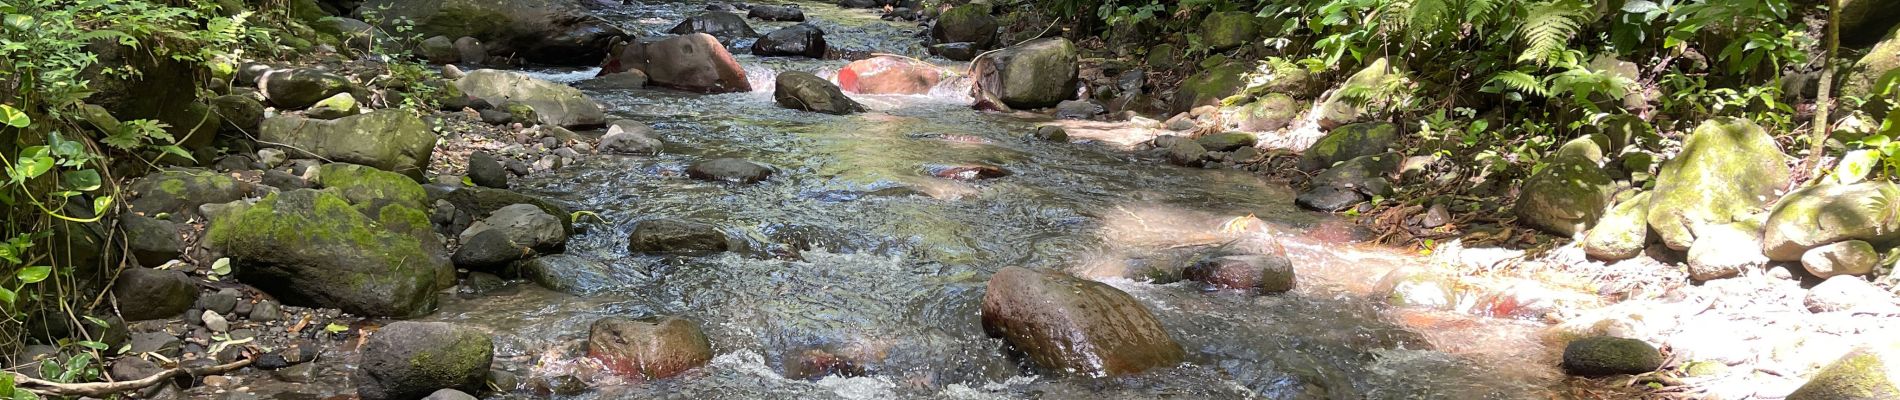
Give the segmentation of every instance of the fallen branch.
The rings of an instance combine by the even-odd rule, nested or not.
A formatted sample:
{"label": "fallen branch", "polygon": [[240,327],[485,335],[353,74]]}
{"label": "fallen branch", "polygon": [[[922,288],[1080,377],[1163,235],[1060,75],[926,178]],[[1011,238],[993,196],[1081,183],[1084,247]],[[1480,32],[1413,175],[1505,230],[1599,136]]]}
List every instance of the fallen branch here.
{"label": "fallen branch", "polygon": [[12,372],[16,387],[41,396],[79,396],[103,398],[113,394],[141,389],[162,383],[180,375],[197,376],[219,375],[247,367],[252,363],[252,358],[225,364],[192,368],[180,367],[169,369],[138,380],[111,382],[60,383],[36,379]]}

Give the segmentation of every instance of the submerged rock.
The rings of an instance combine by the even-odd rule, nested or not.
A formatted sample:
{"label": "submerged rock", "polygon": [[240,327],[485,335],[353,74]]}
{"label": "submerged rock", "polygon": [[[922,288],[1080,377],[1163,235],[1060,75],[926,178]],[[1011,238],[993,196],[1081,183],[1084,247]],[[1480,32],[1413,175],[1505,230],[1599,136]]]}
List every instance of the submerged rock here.
{"label": "submerged rock", "polygon": [[845,95],[838,87],[818,76],[800,71],[787,71],[778,75],[776,82],[774,96],[776,103],[782,107],[838,115],[850,114],[865,111],[864,106]]}
{"label": "submerged rock", "polygon": [[1010,108],[1027,109],[1050,107],[1076,96],[1075,83],[1077,76],[1077,50],[1069,40],[1062,38],[1046,38],[1034,40],[989,53],[974,61],[970,75],[973,79],[972,92],[976,99],[994,98]]}
{"label": "submerged rock", "polygon": [[469,72],[462,78],[455,82],[455,86],[468,95],[484,100],[492,104],[522,104],[532,109],[532,113],[536,118],[526,118],[521,115],[515,115],[515,122],[536,122],[568,128],[583,129],[603,126],[607,122],[605,113],[601,106],[573,87],[535,78],[519,72],[483,69]]}
{"label": "submerged rock", "polygon": [[1269,255],[1243,255],[1220,257],[1195,263],[1183,272],[1183,278],[1204,283],[1216,288],[1271,293],[1285,292],[1293,289],[1296,281],[1294,269],[1289,261],[1284,257]]}
{"label": "submerged rock", "polygon": [[820,28],[811,24],[798,24],[771,32],[755,42],[752,51],[755,56],[800,56],[812,58],[823,58],[829,48],[824,38],[825,32]]}
{"label": "submerged rock", "polygon": [[656,219],[639,222],[629,236],[629,251],[633,253],[665,253],[702,254],[725,251],[729,248],[726,234],[717,227],[709,224],[675,219]]}
{"label": "submerged rock", "polygon": [[719,158],[697,162],[688,167],[687,174],[694,179],[710,181],[720,181],[738,183],[757,183],[765,180],[774,172],[771,168],[746,160],[734,158]]}
{"label": "submerged rock", "polygon": [[927,94],[943,80],[950,73],[942,68],[926,62],[905,57],[882,55],[852,62],[839,71],[837,79],[840,88],[847,92],[866,94]]}
{"label": "submerged rock", "polygon": [[601,362],[618,375],[640,380],[669,378],[709,363],[713,356],[709,340],[695,322],[674,316],[656,316],[639,319],[608,317],[597,321],[591,326],[587,344],[587,355]]}
{"label": "submerged rock", "polygon": [[667,32],[676,35],[683,35],[697,33],[707,34],[729,43],[738,39],[759,37],[758,33],[749,26],[743,17],[732,13],[714,11],[687,18]]}
{"label": "submerged rock", "polygon": [[520,275],[548,289],[576,295],[589,295],[628,285],[646,279],[643,273],[636,271],[620,271],[605,263],[577,256],[562,254],[553,254],[536,258],[522,263],[517,267]]}
{"label": "submerged rock", "polygon": [[371,335],[360,351],[361,360],[351,380],[357,387],[357,394],[364,400],[403,400],[423,398],[441,389],[452,389],[468,392],[481,392],[495,353],[492,338],[479,330],[440,322],[420,322],[400,321],[386,325]]}
{"label": "submerged rock", "polygon": [[[1772,137],[1747,119],[1718,118],[1703,123],[1686,139],[1678,156],[1663,163],[1655,182],[1647,221],[1669,248],[1686,251],[1697,239],[1697,227],[1731,223],[1764,208],[1788,182],[1789,176],[1784,156]],[[1798,251],[1786,258],[1790,260],[1800,257]]]}
{"label": "submerged rock", "polygon": [[1523,184],[1514,212],[1520,221],[1532,227],[1563,237],[1571,237],[1589,228],[1601,218],[1613,195],[1612,180],[1601,167],[1603,152],[1590,138],[1579,138],[1566,143],[1553,155],[1547,157],[1545,166]]}
{"label": "submerged rock", "polygon": [[1164,368],[1180,363],[1186,353],[1169,335],[1150,311],[1128,294],[1105,284],[1049,272],[1038,272],[1018,267],[1007,267],[992,276],[982,303],[983,328],[990,336],[1001,338],[1043,368],[1050,371],[1095,376],[1116,376],[1133,374],[1159,367]]}
{"label": "submerged rock", "polygon": [[644,46],[645,70],[653,84],[675,89],[711,93],[746,92],[752,90],[745,71],[719,41],[711,35],[695,33],[666,39]]}
{"label": "submerged rock", "polygon": [[1563,368],[1568,374],[1592,377],[1622,374],[1639,374],[1654,371],[1662,366],[1663,358],[1659,351],[1646,342],[1640,340],[1605,336],[1597,336],[1578,339],[1567,344],[1563,353]]}
{"label": "submerged rock", "polygon": [[286,151],[292,158],[315,158],[364,165],[420,179],[429,162],[438,138],[420,118],[403,110],[389,109],[327,121],[282,115],[265,120],[261,127],[260,141]]}

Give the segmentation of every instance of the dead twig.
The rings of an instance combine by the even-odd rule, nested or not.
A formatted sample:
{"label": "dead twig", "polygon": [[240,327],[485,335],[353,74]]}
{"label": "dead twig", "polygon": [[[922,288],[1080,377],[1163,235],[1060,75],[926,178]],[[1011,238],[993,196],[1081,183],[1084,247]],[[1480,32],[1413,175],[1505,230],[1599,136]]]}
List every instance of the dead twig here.
{"label": "dead twig", "polygon": [[11,372],[17,387],[41,396],[78,396],[104,398],[114,394],[146,388],[169,380],[182,374],[195,377],[224,374],[249,366],[254,359],[246,359],[226,364],[192,368],[179,367],[166,370],[141,379],[115,382],[61,383],[42,380]]}

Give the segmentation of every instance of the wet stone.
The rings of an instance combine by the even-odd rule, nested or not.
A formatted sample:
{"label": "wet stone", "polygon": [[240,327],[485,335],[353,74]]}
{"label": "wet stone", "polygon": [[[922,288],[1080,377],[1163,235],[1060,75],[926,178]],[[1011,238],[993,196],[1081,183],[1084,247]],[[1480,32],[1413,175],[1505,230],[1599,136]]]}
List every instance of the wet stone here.
{"label": "wet stone", "polygon": [[1661,367],[1663,360],[1662,355],[1651,345],[1640,340],[1614,337],[1601,336],[1580,339],[1573,341],[1566,346],[1563,353],[1563,367],[1568,374],[1591,377],[1621,374],[1638,374],[1653,371]]}
{"label": "wet stone", "polygon": [[709,181],[720,181],[738,183],[755,183],[766,180],[773,172],[771,168],[746,160],[734,158],[719,158],[695,163],[687,169],[687,174],[694,179]]}

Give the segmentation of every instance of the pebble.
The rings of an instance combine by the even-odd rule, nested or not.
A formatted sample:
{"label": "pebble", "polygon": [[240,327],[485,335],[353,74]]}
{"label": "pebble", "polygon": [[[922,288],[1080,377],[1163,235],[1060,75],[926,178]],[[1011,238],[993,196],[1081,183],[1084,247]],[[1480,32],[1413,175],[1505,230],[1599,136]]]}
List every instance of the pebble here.
{"label": "pebble", "polygon": [[228,331],[230,327],[229,323],[222,315],[215,311],[207,310],[202,315],[202,319],[205,326],[214,332],[222,333]]}
{"label": "pebble", "polygon": [[272,376],[281,381],[293,383],[306,383],[311,381],[315,377],[316,364],[312,363],[302,363],[279,368],[271,371]]}

